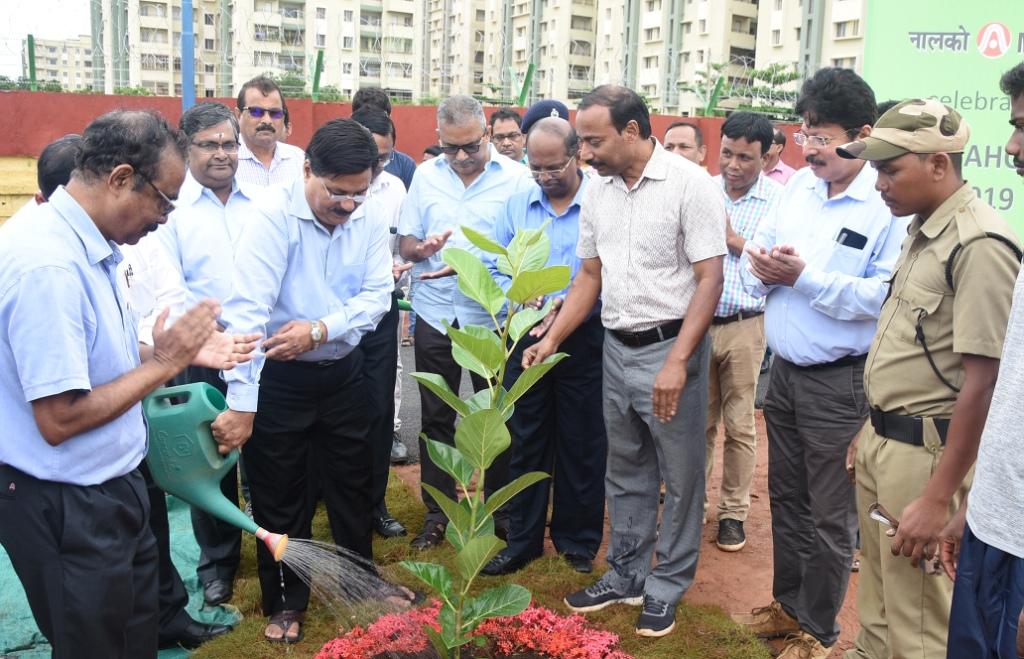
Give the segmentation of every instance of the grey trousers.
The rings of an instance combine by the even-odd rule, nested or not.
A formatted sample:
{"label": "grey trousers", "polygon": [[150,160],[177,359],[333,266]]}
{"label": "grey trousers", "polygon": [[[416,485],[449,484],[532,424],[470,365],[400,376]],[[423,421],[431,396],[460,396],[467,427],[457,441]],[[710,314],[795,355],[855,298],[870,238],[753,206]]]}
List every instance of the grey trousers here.
{"label": "grey trousers", "polygon": [[[676,339],[637,348],[625,346],[608,332],[603,351],[604,378],[603,382],[604,414],[608,439],[606,494],[611,528],[607,559],[612,569],[604,577],[617,591],[632,594],[644,593],[675,606],[692,583],[696,570],[700,546],[705,480],[705,427],[708,398],[709,340],[704,337],[686,366],[687,378],[674,418],[666,424],[653,417],[652,389],[654,381]],[[666,490],[660,533],[658,528],[659,484],[663,479]],[[657,564],[651,568],[652,550]]]}
{"label": "grey trousers", "polygon": [[801,628],[827,646],[834,644],[840,634],[836,617],[841,608],[848,585],[858,523],[854,485],[850,481],[845,468],[847,447],[863,426],[869,411],[863,388],[864,363],[817,369],[803,369],[776,356],[771,369],[769,390],[764,405],[769,448],[768,482],[772,520],[774,570],[773,595],[787,613],[798,620]]}

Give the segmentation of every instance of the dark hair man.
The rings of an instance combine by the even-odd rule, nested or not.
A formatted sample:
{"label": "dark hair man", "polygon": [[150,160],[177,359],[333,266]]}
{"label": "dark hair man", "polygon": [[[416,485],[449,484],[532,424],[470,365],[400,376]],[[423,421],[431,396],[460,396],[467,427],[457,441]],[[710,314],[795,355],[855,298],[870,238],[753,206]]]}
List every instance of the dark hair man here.
{"label": "dark hair man", "polygon": [[[250,219],[235,251],[233,293],[225,305],[223,320],[232,331],[244,333],[266,329],[262,355],[226,373],[228,409],[211,426],[215,437],[234,444],[251,436],[244,453],[256,524],[299,538],[308,538],[316,501],[309,491],[310,466],[328,510],[334,543],[370,559],[372,555],[372,449],[367,432],[369,411],[365,396],[361,352],[355,349],[364,334],[371,332],[390,307],[393,283],[387,224],[376,218],[356,215],[369,190],[379,153],[370,132],[351,119],[338,119],[320,126],[309,143],[303,176],[265,199],[261,212]],[[308,605],[309,589],[286,565],[282,572],[266,548],[257,553],[263,612],[269,617],[264,634],[269,641],[294,642],[300,637],[303,614]]]}
{"label": "dark hair man", "polygon": [[68,134],[47,145],[41,153],[37,165],[37,181],[39,189],[35,196],[36,203],[44,203],[60,185],[66,185],[74,168],[76,158],[81,147],[82,137],[77,134]]}
{"label": "dark hair man", "polygon": [[[1013,658],[1024,653],[1024,537],[1020,521],[1024,515],[1024,499],[1021,495],[1022,445],[1024,438],[1020,421],[1020,402],[1024,396],[1021,359],[1024,354],[1024,286],[1018,274],[1009,317],[998,375],[980,442],[969,498],[965,497],[957,513],[942,532],[942,561],[947,573],[955,582],[949,620],[947,657],[987,656]],[[1018,64],[1003,75],[1000,81],[1001,90],[1010,98],[1010,136],[1005,147],[1019,176],[1024,176],[1024,64]],[[985,263],[974,258],[971,263],[984,268]],[[987,290],[977,302],[990,299]],[[978,246],[996,241],[978,240]]]}
{"label": "dark hair man", "polygon": [[784,186],[796,171],[781,159],[781,154],[785,147],[787,141],[786,136],[781,128],[775,127],[773,130],[773,142],[765,158],[764,171],[766,176]]}
{"label": "dark hair man", "polygon": [[[363,355],[365,388],[371,405],[370,439],[374,449],[373,501],[375,530],[385,538],[406,535],[406,528],[388,512],[385,499],[390,464],[408,461],[408,450],[398,435],[400,420],[396,412],[400,405],[401,387],[396,387],[396,381],[401,370],[401,362],[398,347],[398,330],[399,318],[397,286],[403,272],[411,268],[413,264],[401,265],[398,258],[393,273],[395,285],[389,310],[373,331],[363,336],[359,346]],[[393,257],[397,256],[398,240],[396,232],[406,192],[401,180],[384,170],[393,153],[393,123],[386,113],[374,106],[366,106],[352,114],[352,119],[370,131],[378,147],[378,160],[368,202],[360,210],[373,206],[380,206],[371,214],[386,221],[392,232],[389,242],[389,248]]]}
{"label": "dark hair man", "polygon": [[253,186],[264,187],[274,184],[289,184],[301,175],[304,158],[302,149],[281,141],[287,134],[286,119],[288,115],[286,102],[280,89],[275,81],[265,76],[259,76],[243,84],[238,94],[235,113],[239,123],[241,135],[238,157],[238,168],[236,174],[239,181]]}
{"label": "dark hair man", "polygon": [[[810,166],[797,171],[785,188],[775,211],[761,222],[753,240],[746,243],[741,270],[747,293],[766,299],[765,329],[767,342],[775,356],[764,410],[769,442],[769,489],[774,550],[773,602],[737,619],[761,637],[787,636],[782,659],[824,659],[838,636],[837,616],[847,589],[857,528],[855,491],[846,473],[847,449],[869,416],[863,390],[864,363],[906,224],[894,218],[875,189],[876,170],[838,156],[834,147],[869,134],[877,115],[872,89],[851,70],[825,67],[804,83],[795,109],[802,117],[801,129],[793,137]],[[838,390],[851,393],[836,398]]]}
{"label": "dark hair man", "polygon": [[[588,185],[582,204],[577,255],[583,260],[564,305],[544,338],[524,353],[523,368],[549,357],[589,317],[600,295],[602,324],[607,330],[603,348],[604,416],[608,442],[606,483],[611,532],[607,555],[611,569],[593,585],[565,597],[566,604],[575,612],[595,611],[617,602],[643,606],[635,630],[642,636],[661,637],[674,629],[676,605],[694,579],[699,551],[704,487],[705,425],[708,400],[708,327],[722,289],[722,258],[726,251],[722,197],[707,172],[688,160],[671,155],[652,138],[648,109],[640,96],[628,88],[604,84],[587,94],[579,103],[575,126],[582,143],[581,156],[602,178]],[[659,532],[658,528],[659,479],[665,481],[666,493]],[[654,551],[658,557],[657,566],[651,566]]]}
{"label": "dark hair man", "polygon": [[522,119],[518,112],[507,108],[502,108],[493,112],[489,119],[489,126],[491,142],[501,154],[517,162],[525,163],[525,154],[526,136],[522,130]]}
{"label": "dark hair man", "polygon": [[839,156],[870,161],[878,173],[876,187],[895,216],[913,216],[868,359],[864,388],[871,410],[871,423],[855,447],[858,511],[862,530],[873,526],[869,505],[879,501],[901,521],[892,539],[878,530],[862,534],[860,584],[867,584],[857,601],[861,624],[853,652],[860,657],[918,656],[944,657],[953,584],[946,580],[922,578],[920,567],[937,567],[931,558],[947,520],[958,509],[969,483],[964,481],[974,463],[996,379],[1020,257],[1019,242],[1007,223],[965,183],[959,169],[971,129],[957,112],[935,100],[912,99],[897,104],[878,120],[869,136],[838,148]]}
{"label": "dark hair man", "polygon": [[724,285],[709,332],[711,348],[709,379],[710,388],[706,432],[706,481],[711,478],[719,420],[724,426],[722,481],[717,509],[718,529],[716,543],[718,549],[729,552],[742,550],[746,542],[744,526],[750,503],[749,492],[756,462],[755,396],[764,350],[764,299],[751,296],[744,291],[740,270],[740,259],[746,241],[752,239],[761,220],[775,207],[782,187],[762,174],[764,160],[772,142],[772,125],[761,115],[749,112],[735,112],[721,126],[720,174],[713,178],[721,190],[726,208],[728,252],[723,263]]}
{"label": "dark hair man", "polygon": [[0,444],[0,477],[9,496],[0,509],[0,539],[22,583],[37,625],[58,657],[79,656],[83,650],[102,657],[156,657],[158,643],[158,548],[148,524],[150,505],[140,467],[148,444],[140,400],[186,367],[216,327],[217,303],[205,300],[165,329],[166,311],[155,323],[153,357],[140,364],[137,330],[116,283],[120,250],[112,244],[134,243],[164,222],[184,177],[183,146],[175,132],[158,114],[138,111],[114,111],[95,119],[84,131],[72,179],[32,213],[31,222],[17,222],[0,233],[0,315],[3,319],[0,344],[0,409],[4,409],[5,441]]}
{"label": "dark hair man", "polygon": [[440,146],[436,145],[429,145],[424,149],[423,156],[421,162],[425,162],[432,159],[442,155],[443,152]]}
{"label": "dark hair man", "polygon": [[[416,170],[416,163],[410,156],[394,148],[397,143],[397,134],[392,122],[391,139],[392,157],[385,167],[385,171],[401,180],[407,191],[410,187]],[[365,87],[358,89],[352,100],[352,110],[353,114],[363,109],[376,108],[381,110],[390,117],[392,110],[392,104],[387,92],[377,87]]]}
{"label": "dark hair man", "polygon": [[[453,358],[445,324],[463,326],[470,324],[493,328],[492,316],[458,290],[457,280],[442,260],[440,252],[447,243],[469,246],[459,227],[465,223],[484,235],[491,235],[496,221],[511,195],[533,184],[522,165],[503,156],[490,144],[484,111],[477,99],[457,94],[442,101],[437,110],[437,133],[444,156],[425,163],[415,177],[402,211],[399,230],[401,257],[415,263],[426,262],[411,303],[417,315],[414,346],[417,370],[441,374],[452,389],[458,391],[462,377],[462,368]],[[455,412],[421,384],[421,433],[433,440],[454,445]],[[425,489],[421,495],[428,510],[422,531],[410,543],[422,550],[443,541],[448,518]],[[421,482],[434,486],[451,498],[456,498],[455,481],[429,460],[420,461]],[[489,494],[506,482],[508,451],[492,465],[485,484]],[[503,508],[496,517],[497,531],[503,535],[509,522]],[[474,389],[479,390],[486,386],[484,379],[471,372]],[[426,444],[420,439],[420,455],[426,455]]]}
{"label": "dark hair man", "polygon": [[681,156],[703,167],[706,156],[706,147],[704,143],[702,131],[697,124],[685,121],[676,121],[669,125],[664,136],[664,146],[667,151]]}
{"label": "dark hair man", "polygon": [[[604,480],[607,446],[601,403],[601,361],[595,358],[603,343],[599,304],[595,305],[588,319],[563,342],[563,349],[571,354],[519,400],[509,425],[512,438],[510,478],[538,470],[553,474],[555,495],[552,503],[551,536],[555,548],[577,572],[589,573],[601,541],[604,521]],[[495,227],[495,239],[506,247],[518,232],[547,225],[545,230],[551,242],[549,265],[568,265],[574,277],[582,265],[574,250],[578,240],[580,207],[588,181],[579,167],[579,138],[566,119],[548,117],[535,122],[527,139],[529,167],[538,185],[511,197]],[[511,500],[508,545],[482,571],[489,575],[505,574],[519,569],[542,554],[550,487],[546,482],[528,489]],[[526,349],[539,341],[554,322],[569,287],[534,303],[541,306],[550,301],[551,309],[545,319],[520,341],[506,371],[506,386],[512,386],[522,372],[522,356]],[[512,284],[492,261],[491,271],[504,288]]]}
{"label": "dark hair man", "polygon": [[[174,212],[169,215],[167,226],[154,236],[180,273],[191,298],[200,299],[208,297],[225,302],[231,293],[234,268],[234,251],[245,224],[260,211],[255,195],[262,190],[256,186],[238,182],[240,139],[238,120],[228,107],[220,103],[199,103],[183,113],[178,126],[188,140],[188,169]],[[241,535],[238,528],[193,507],[192,522],[200,553],[197,576],[204,590],[204,602],[213,607],[229,601],[233,593],[233,582],[240,560]],[[217,369],[190,366],[186,376],[190,382],[206,382],[225,393],[226,387]],[[221,490],[229,501],[238,501],[237,470],[233,469],[222,479]]]}

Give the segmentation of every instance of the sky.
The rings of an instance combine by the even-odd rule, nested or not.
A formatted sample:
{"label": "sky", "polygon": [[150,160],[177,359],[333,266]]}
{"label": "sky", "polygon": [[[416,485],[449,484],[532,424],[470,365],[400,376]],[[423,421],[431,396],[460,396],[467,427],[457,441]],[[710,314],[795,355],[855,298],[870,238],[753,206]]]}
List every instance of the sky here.
{"label": "sky", "polygon": [[22,41],[30,32],[38,39],[61,39],[90,33],[89,9],[91,0],[0,0],[0,74],[16,78],[22,74],[21,53]]}

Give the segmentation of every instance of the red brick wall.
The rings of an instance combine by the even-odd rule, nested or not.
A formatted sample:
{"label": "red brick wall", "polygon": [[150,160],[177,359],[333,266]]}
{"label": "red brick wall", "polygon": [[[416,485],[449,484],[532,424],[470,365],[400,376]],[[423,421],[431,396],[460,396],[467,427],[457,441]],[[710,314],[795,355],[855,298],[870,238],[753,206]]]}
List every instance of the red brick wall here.
{"label": "red brick wall", "polygon": [[[176,124],[181,114],[181,99],[170,97],[149,97],[29,92],[0,92],[0,115],[9,118],[6,138],[0,142],[0,156],[35,156],[50,142],[67,133],[80,132],[96,116],[116,108],[158,110],[171,122]],[[425,147],[436,142],[436,108],[429,106],[395,106],[392,115],[398,135],[398,148],[419,161]],[[291,99],[288,104],[293,133],[288,142],[302,147],[306,145],[316,127],[331,119],[350,116],[352,105],[345,103],[314,103],[307,99]],[[708,149],[708,169],[717,174],[717,155],[720,144],[720,118],[690,118],[701,126]],[[782,158],[793,167],[803,166],[801,150],[789,139]],[[666,126],[679,117],[655,114],[652,119],[653,133],[661,140]],[[216,99],[234,108],[235,99]],[[790,135],[797,127],[788,125],[783,128]],[[495,108],[488,108],[488,115]]]}

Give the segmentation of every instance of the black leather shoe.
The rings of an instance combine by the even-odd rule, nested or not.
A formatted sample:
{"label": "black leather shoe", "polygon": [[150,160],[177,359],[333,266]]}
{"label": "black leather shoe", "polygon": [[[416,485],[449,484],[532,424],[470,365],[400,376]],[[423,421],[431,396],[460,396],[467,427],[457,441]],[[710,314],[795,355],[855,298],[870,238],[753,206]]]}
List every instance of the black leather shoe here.
{"label": "black leather shoe", "polygon": [[409,450],[401,440],[397,432],[393,434],[393,440],[390,455],[390,463],[399,465],[409,463]]}
{"label": "black leather shoe", "polygon": [[186,649],[194,649],[207,642],[232,631],[231,627],[226,625],[201,623],[193,619],[180,633],[172,637],[160,636],[159,645],[161,649],[180,646]]}
{"label": "black leather shoe", "polygon": [[374,516],[374,523],[377,533],[386,538],[391,538],[401,536],[405,536],[407,532],[406,528],[396,519],[388,513]]}
{"label": "black leather shoe", "polygon": [[509,554],[502,552],[497,555],[488,562],[481,571],[483,575],[492,576],[496,576],[508,574],[518,571],[530,563],[535,558],[528,558],[521,556]]}
{"label": "black leather shoe", "polygon": [[438,522],[427,521],[424,525],[423,530],[409,543],[413,548],[422,550],[436,546],[443,541],[446,528],[446,524]]}
{"label": "black leather shoe", "polygon": [[580,573],[588,574],[593,571],[593,565],[592,560],[588,557],[583,555],[567,553],[568,554],[564,554],[564,558],[569,565],[576,571]]}
{"label": "black leather shoe", "polygon": [[225,579],[215,579],[204,584],[203,593],[205,603],[209,606],[216,606],[230,601],[233,595],[233,585],[232,581]]}

